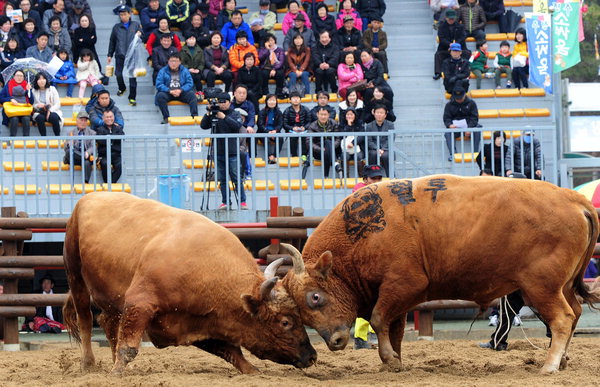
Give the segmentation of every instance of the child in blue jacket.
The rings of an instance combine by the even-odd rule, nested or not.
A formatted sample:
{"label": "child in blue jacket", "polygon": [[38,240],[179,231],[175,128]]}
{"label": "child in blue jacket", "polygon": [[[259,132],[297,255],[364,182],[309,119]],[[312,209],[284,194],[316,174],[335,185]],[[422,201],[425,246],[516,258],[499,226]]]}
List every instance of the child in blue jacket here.
{"label": "child in blue jacket", "polygon": [[73,62],[70,60],[68,51],[64,49],[60,49],[58,52],[58,57],[64,62],[62,66],[59,70],[55,75],[52,81],[53,85],[60,84],[68,84],[67,93],[67,97],[72,97],[73,93],[74,85],[78,83],[75,71]]}

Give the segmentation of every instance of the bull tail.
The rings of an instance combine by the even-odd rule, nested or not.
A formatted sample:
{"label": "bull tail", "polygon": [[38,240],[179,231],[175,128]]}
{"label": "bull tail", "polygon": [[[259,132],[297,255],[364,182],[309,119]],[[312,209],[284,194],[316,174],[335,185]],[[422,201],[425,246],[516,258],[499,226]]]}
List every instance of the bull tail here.
{"label": "bull tail", "polygon": [[600,310],[600,308],[593,305],[596,303],[600,303],[600,286],[590,291],[584,282],[584,274],[588,264],[589,260],[593,253],[597,241],[598,229],[598,223],[597,219],[592,218],[597,216],[595,212],[592,214],[586,209],[584,213],[589,224],[589,244],[584,257],[584,264],[582,264],[574,282],[574,288],[576,292],[590,308]]}
{"label": "bull tail", "polygon": [[73,295],[69,291],[68,297],[63,307],[63,316],[64,324],[67,326],[70,337],[74,339],[77,343],[81,343],[81,339],[80,335],[79,328]]}

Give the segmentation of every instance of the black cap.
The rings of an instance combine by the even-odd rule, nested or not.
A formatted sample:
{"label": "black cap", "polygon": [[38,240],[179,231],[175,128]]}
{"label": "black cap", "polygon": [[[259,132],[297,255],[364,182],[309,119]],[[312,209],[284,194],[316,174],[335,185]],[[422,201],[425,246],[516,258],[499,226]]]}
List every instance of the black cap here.
{"label": "black cap", "polygon": [[293,20],[298,21],[306,21],[306,20],[303,14],[302,13],[298,13],[295,19]]}
{"label": "black cap", "polygon": [[383,168],[381,166],[377,165],[365,165],[363,171],[363,177],[372,177],[370,178],[377,177],[385,177],[385,172]]}
{"label": "black cap", "polygon": [[450,9],[446,11],[445,16],[447,18],[456,19],[457,15],[455,10],[451,9]]}
{"label": "black cap", "polygon": [[73,5],[73,8],[76,9],[83,9],[85,8],[85,4],[81,0],[77,0]]}
{"label": "black cap", "polygon": [[465,96],[466,92],[463,87],[459,86],[457,86],[453,89],[452,94],[452,96],[456,98],[461,98]]}
{"label": "black cap", "polygon": [[118,14],[122,12],[126,12],[131,13],[132,11],[130,7],[126,5],[122,4],[124,5],[120,5],[113,9],[113,12],[116,14]]}
{"label": "black cap", "polygon": [[383,23],[383,20],[381,16],[376,16],[372,18],[371,21],[377,21]]}
{"label": "black cap", "polygon": [[259,6],[263,6],[270,5],[270,0],[260,0],[259,2]]}
{"label": "black cap", "polygon": [[193,36],[193,37],[197,39],[197,34],[193,31],[185,31],[184,36],[184,37],[186,40],[191,37]]}
{"label": "black cap", "polygon": [[218,94],[217,98],[219,102],[231,101],[231,97],[229,93],[225,92],[223,92]]}

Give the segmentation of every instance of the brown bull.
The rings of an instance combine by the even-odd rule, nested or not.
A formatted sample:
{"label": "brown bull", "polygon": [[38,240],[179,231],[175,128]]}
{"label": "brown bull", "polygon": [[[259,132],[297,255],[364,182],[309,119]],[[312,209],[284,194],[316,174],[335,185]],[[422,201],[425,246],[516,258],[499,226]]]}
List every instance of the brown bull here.
{"label": "brown bull", "polygon": [[348,342],[350,327],[357,316],[369,319],[379,339],[379,354],[386,368],[400,370],[401,341],[404,333],[406,313],[419,303],[441,299],[465,299],[486,306],[495,298],[520,289],[551,327],[552,341],[542,371],[553,372],[566,365],[567,348],[582,310],[576,294],[589,304],[600,301],[599,295],[589,293],[583,283],[583,274],[592,254],[598,235],[598,217],[590,202],[578,193],[543,182],[492,177],[463,178],[449,175],[437,175],[409,180],[397,180],[367,186],[352,194],[335,207],[310,237],[300,258],[298,251],[294,262],[295,268],[284,279],[284,285],[299,307],[304,322],[318,331],[332,351],[343,349]]}
{"label": "brown bull", "polygon": [[110,343],[114,360],[113,372],[118,373],[136,356],[143,332],[147,332],[153,344],[158,347],[192,345],[223,358],[243,373],[253,373],[257,369],[243,357],[240,347],[245,347],[257,357],[300,367],[308,367],[316,361],[316,352],[310,343],[295,304],[274,275],[273,266],[261,273],[251,255],[232,233],[199,214],[166,206],[155,201],[140,199],[121,193],[92,193],[84,196],[77,204],[67,225],[64,256],[71,293],[64,309],[66,322],[75,339],[82,344],[82,368],[87,369],[95,364],[91,344],[92,313],[90,308],[92,303],[102,310],[100,322]]}

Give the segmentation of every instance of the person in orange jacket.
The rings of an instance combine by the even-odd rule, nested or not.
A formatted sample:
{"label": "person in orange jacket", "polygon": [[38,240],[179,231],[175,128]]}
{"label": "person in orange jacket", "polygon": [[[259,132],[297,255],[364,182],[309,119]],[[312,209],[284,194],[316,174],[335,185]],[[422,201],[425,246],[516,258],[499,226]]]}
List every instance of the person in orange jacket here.
{"label": "person in orange jacket", "polygon": [[248,35],[245,31],[239,30],[236,35],[236,43],[230,48],[229,53],[229,58],[231,69],[235,76],[237,72],[240,68],[244,66],[244,56],[248,53],[252,53],[255,58],[255,65],[258,65],[259,63],[258,53],[256,47],[248,43]]}

